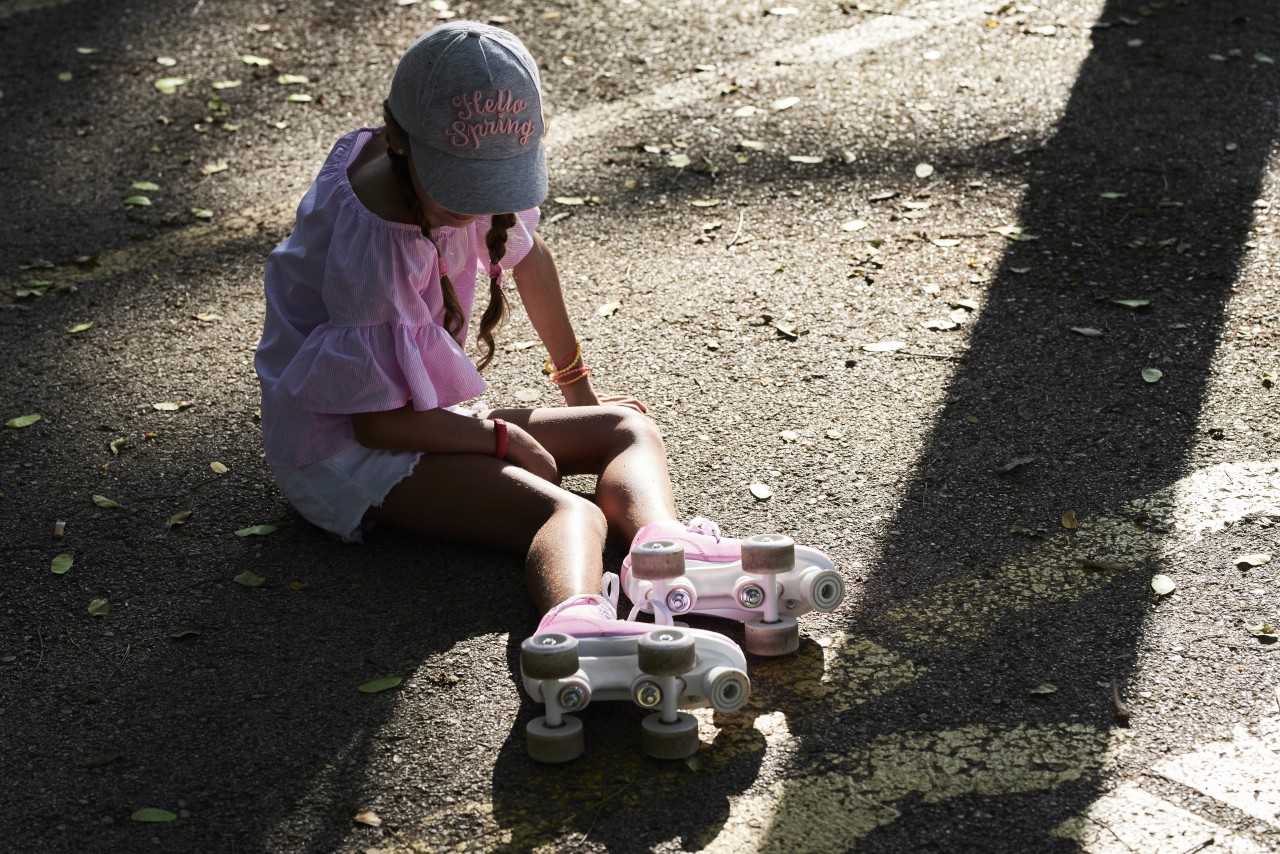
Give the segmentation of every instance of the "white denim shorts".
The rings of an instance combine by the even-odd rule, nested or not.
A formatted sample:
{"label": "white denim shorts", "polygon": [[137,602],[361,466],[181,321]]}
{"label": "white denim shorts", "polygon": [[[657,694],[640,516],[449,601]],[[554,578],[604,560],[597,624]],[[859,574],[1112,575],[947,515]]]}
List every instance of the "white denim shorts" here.
{"label": "white denim shorts", "polygon": [[[371,525],[365,523],[364,516],[370,508],[380,506],[393,487],[414,471],[422,455],[418,452],[377,450],[358,445],[332,457],[301,467],[271,467],[278,487],[293,507],[308,521],[348,542],[361,542],[363,530]],[[481,405],[461,405],[446,407],[456,413],[476,417],[485,409]]]}

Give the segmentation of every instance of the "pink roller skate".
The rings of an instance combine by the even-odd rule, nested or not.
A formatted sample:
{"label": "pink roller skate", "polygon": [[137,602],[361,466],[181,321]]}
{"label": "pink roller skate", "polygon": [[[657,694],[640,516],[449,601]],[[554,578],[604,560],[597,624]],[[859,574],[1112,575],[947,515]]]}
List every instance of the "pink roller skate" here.
{"label": "pink roller skate", "polygon": [[534,760],[551,763],[574,760],[584,750],[583,725],[571,712],[581,711],[593,700],[629,700],[654,712],[642,721],[642,747],[655,758],[683,758],[695,754],[699,747],[697,719],[677,709],[711,707],[723,713],[739,710],[751,692],[744,654],[732,640],[712,631],[651,625],[617,619],[618,576],[607,572],[602,583],[603,593],[574,596],[547,613],[535,634],[521,644],[521,671],[525,688],[534,700],[545,703],[547,713],[529,722],[526,731],[527,750]]}
{"label": "pink roller skate", "polygon": [[796,546],[792,538],[776,534],[763,534],[740,540],[721,537],[717,524],[698,517],[687,526],[677,521],[648,524],[635,537],[630,555],[623,561],[622,578],[628,598],[635,604],[628,618],[635,620],[641,612],[653,613],[654,623],[672,625],[677,616],[694,613],[739,620],[745,624],[745,649],[754,654],[770,656],[792,653],[799,645],[797,617],[812,611],[830,612],[839,606],[845,594],[844,581],[829,557],[813,548]]}

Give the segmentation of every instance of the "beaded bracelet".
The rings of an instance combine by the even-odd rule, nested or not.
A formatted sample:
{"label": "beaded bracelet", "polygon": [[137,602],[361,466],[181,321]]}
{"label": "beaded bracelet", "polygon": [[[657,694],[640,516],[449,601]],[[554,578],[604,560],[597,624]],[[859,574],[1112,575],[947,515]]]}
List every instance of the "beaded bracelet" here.
{"label": "beaded bracelet", "polygon": [[550,378],[552,383],[561,387],[569,385],[587,377],[591,374],[593,369],[589,366],[584,364],[579,367],[554,374]]}
{"label": "beaded bracelet", "polygon": [[543,373],[552,376],[572,370],[581,363],[581,347],[580,342],[576,342],[575,351],[572,358],[567,364],[562,367],[553,361],[549,354],[542,369]]}

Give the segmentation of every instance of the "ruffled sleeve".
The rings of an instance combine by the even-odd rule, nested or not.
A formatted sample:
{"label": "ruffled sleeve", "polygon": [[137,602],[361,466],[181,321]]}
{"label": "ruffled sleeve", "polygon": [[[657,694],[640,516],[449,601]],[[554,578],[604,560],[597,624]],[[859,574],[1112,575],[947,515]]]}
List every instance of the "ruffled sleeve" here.
{"label": "ruffled sleeve", "polygon": [[440,326],[433,324],[417,326],[386,323],[372,326],[343,327],[323,324],[312,332],[276,382],[274,392],[287,403],[313,413],[345,415],[396,409],[410,402],[417,411],[450,406],[483,394],[485,383],[458,343]]}
{"label": "ruffled sleeve", "polygon": [[[532,248],[534,243],[534,235],[540,220],[540,211],[537,207],[516,213],[516,222],[507,232],[504,253],[500,261],[501,270],[511,270],[523,260]],[[488,276],[494,275],[497,271],[492,270],[487,241],[487,236],[491,227],[491,218],[486,216],[478,219],[474,226],[476,260],[481,274]]]}
{"label": "ruffled sleeve", "polygon": [[[383,221],[360,204],[344,180],[338,187],[327,242],[310,249],[324,259],[321,286],[327,318],[309,332],[277,377],[271,390],[283,404],[311,413],[342,415],[396,409],[410,403],[419,411],[453,405],[483,394],[486,385],[460,343],[442,327],[443,310],[435,248],[416,227]],[[469,309],[471,291],[460,286],[457,294]]]}

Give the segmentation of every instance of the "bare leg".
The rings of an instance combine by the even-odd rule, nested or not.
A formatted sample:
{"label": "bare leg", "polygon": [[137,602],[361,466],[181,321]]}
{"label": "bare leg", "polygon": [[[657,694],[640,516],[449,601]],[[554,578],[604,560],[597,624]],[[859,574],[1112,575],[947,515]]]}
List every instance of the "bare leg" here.
{"label": "bare leg", "polygon": [[526,584],[537,607],[545,612],[574,594],[599,592],[602,569],[602,553],[607,530],[604,516],[595,505],[516,466],[482,455],[424,455],[413,473],[394,487],[379,508],[371,508],[367,517],[440,538],[482,543],[526,555]]}
{"label": "bare leg", "polygon": [[612,529],[629,543],[641,527],[652,522],[677,519],[662,438],[653,422],[645,416],[623,407],[600,406],[526,410],[496,410],[489,415],[518,424],[530,432],[555,458],[563,474],[593,474],[598,477],[595,500]]}

